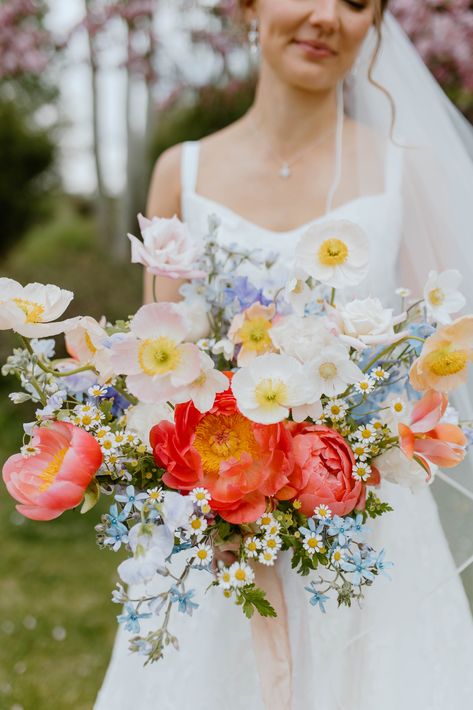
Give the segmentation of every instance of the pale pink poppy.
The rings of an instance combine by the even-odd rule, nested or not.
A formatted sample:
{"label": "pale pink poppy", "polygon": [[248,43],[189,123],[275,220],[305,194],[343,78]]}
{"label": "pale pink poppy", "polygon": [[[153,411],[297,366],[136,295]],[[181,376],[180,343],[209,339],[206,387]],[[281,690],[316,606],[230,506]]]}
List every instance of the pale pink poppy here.
{"label": "pale pink poppy", "polygon": [[87,488],[102,463],[102,455],[100,446],[95,438],[87,432],[67,422],[54,421],[45,426],[34,428],[31,446],[38,452],[28,456],[17,454],[11,456],[4,465],[2,475],[8,491],[12,497],[21,504],[15,507],[24,516],[33,520],[44,521],[55,519],[67,510],[76,507],[81,501]]}
{"label": "pale pink poppy", "polygon": [[174,400],[175,395],[179,398],[180,388],[190,385],[201,373],[200,349],[194,344],[183,342],[187,335],[188,328],[185,319],[176,304],[168,303],[152,303],[140,308],[130,323],[130,333],[123,341],[111,344],[111,363],[115,373],[127,375],[126,383],[129,391],[143,403],[159,403]]}

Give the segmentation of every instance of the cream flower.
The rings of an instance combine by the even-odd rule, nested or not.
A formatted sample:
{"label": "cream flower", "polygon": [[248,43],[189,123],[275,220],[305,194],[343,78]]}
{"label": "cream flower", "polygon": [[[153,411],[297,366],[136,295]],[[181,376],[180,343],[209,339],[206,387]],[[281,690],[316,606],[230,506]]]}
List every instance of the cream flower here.
{"label": "cream flower", "polygon": [[357,285],[365,278],[368,272],[370,247],[367,235],[358,225],[353,222],[345,220],[339,220],[317,224],[309,228],[302,236],[296,247],[295,262],[297,268],[321,282],[334,288],[340,288]]}
{"label": "cream flower", "polygon": [[171,408],[167,403],[157,404],[148,404],[141,403],[130,407],[126,411],[126,427],[127,431],[136,433],[142,442],[149,445],[149,434],[152,427],[162,421],[173,421],[173,412]]}
{"label": "cream flower", "polygon": [[11,279],[2,277],[0,281],[0,330],[13,330],[26,338],[38,338],[51,337],[59,334],[74,326],[79,318],[73,318],[58,322],[53,322],[62,315],[69,305],[73,298],[73,293],[50,284],[30,283],[24,287],[19,283]]}
{"label": "cream flower", "polygon": [[182,342],[186,336],[187,332],[185,321],[173,303],[152,303],[140,308],[130,323],[130,333],[125,340],[112,344],[111,362],[116,374],[127,374],[127,386],[130,392],[144,403],[158,403],[173,400],[174,396],[179,396],[179,389],[192,383],[200,375],[200,351],[194,344]]}
{"label": "cream flower", "polygon": [[208,306],[204,298],[197,297],[190,300],[184,300],[175,304],[177,309],[185,318],[187,330],[186,340],[193,342],[209,337],[211,329],[208,313]]}
{"label": "cream flower", "polygon": [[431,271],[424,289],[424,298],[428,316],[434,321],[444,325],[452,322],[451,314],[456,313],[462,309],[467,301],[458,289],[463,277],[458,270],[447,270],[440,273],[435,271]]}
{"label": "cream flower", "polygon": [[406,314],[404,313],[394,318],[392,309],[385,309],[378,298],[367,298],[361,300],[357,298],[338,310],[327,304],[326,305],[327,316],[335,331],[344,343],[359,350],[377,345],[394,343],[404,337],[405,333],[401,332],[395,334],[394,327],[405,320]]}
{"label": "cream flower", "polygon": [[301,364],[296,360],[288,356],[271,353],[256,358],[247,366],[236,372],[232,380],[232,389],[237,401],[240,412],[250,420],[263,424],[270,424],[282,421],[288,417],[289,409],[314,400],[313,393],[305,380]]}
{"label": "cream flower", "polygon": [[292,307],[294,312],[299,316],[303,316],[305,311],[305,307],[311,302],[314,296],[313,292],[307,283],[307,275],[298,273],[286,284],[285,291],[285,299]]}
{"label": "cream flower", "polygon": [[189,231],[188,227],[175,216],[171,219],[163,219],[155,217],[151,220],[147,219],[140,214],[138,218],[143,242],[132,235],[128,234],[132,247],[132,263],[142,263],[149,273],[158,276],[166,276],[172,278],[199,278],[206,275],[198,267],[198,262],[202,254],[201,246]]}

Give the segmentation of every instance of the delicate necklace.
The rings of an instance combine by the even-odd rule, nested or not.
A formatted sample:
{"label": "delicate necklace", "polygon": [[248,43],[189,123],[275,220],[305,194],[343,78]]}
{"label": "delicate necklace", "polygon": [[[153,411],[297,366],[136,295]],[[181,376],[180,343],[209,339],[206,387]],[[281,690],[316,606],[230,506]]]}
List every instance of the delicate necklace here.
{"label": "delicate necklace", "polygon": [[[313,150],[328,138],[335,133],[336,125],[328,132],[320,137],[308,147],[307,147],[300,153],[290,160],[283,159],[280,155],[268,141],[268,143],[274,158],[279,165],[278,175],[284,179],[288,179],[292,174],[291,168],[307,154]],[[253,128],[257,131],[261,132],[261,127],[257,124],[255,119],[252,117]]]}

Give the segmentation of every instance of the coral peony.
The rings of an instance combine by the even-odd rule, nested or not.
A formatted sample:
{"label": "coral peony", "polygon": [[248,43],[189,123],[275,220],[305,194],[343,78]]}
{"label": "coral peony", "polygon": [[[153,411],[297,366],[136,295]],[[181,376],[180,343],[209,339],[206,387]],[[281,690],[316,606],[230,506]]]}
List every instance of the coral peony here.
{"label": "coral peony", "polygon": [[3,479],[9,493],[21,504],[16,506],[17,510],[30,519],[44,521],[59,517],[63,512],[76,506],[81,502],[85,491],[102,463],[102,454],[99,444],[91,434],[69,423],[56,421],[46,426],[34,428],[31,444],[37,452],[30,456],[15,454],[8,459],[3,468]]}
{"label": "coral peony", "polygon": [[174,423],[162,422],[151,429],[150,438],[156,462],[167,470],[163,478],[165,484],[180,491],[189,491],[200,484],[208,489],[212,497],[209,505],[226,520],[237,524],[253,522],[266,510],[266,496],[273,496],[289,482],[293,467],[292,438],[282,424],[262,425],[250,421],[239,412],[233,392],[229,389],[217,395],[213,408],[206,414],[201,414],[191,402],[175,406]]}
{"label": "coral peony", "polygon": [[[297,498],[302,505],[301,510],[305,515],[312,515],[315,507],[321,504],[327,504],[334,515],[345,516],[357,506],[364,507],[364,487],[362,483],[351,476],[355,462],[353,453],[349,445],[339,433],[325,426],[300,424],[292,427],[295,462],[294,472],[290,480],[290,485],[284,492],[287,498]],[[282,497],[281,492],[278,497]]]}

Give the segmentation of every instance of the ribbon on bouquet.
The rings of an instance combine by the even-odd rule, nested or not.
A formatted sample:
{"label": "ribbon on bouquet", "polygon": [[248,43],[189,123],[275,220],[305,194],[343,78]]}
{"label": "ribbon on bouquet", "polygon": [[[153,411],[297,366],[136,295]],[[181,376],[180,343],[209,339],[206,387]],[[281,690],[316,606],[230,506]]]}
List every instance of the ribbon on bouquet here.
{"label": "ribbon on bouquet", "polygon": [[282,581],[278,574],[275,566],[267,567],[257,563],[254,567],[256,585],[264,590],[269,601],[277,612],[277,618],[263,617],[256,612],[253,616],[251,622],[252,638],[265,708],[269,710],[291,710],[292,686],[292,659],[288,625],[288,617]]}

